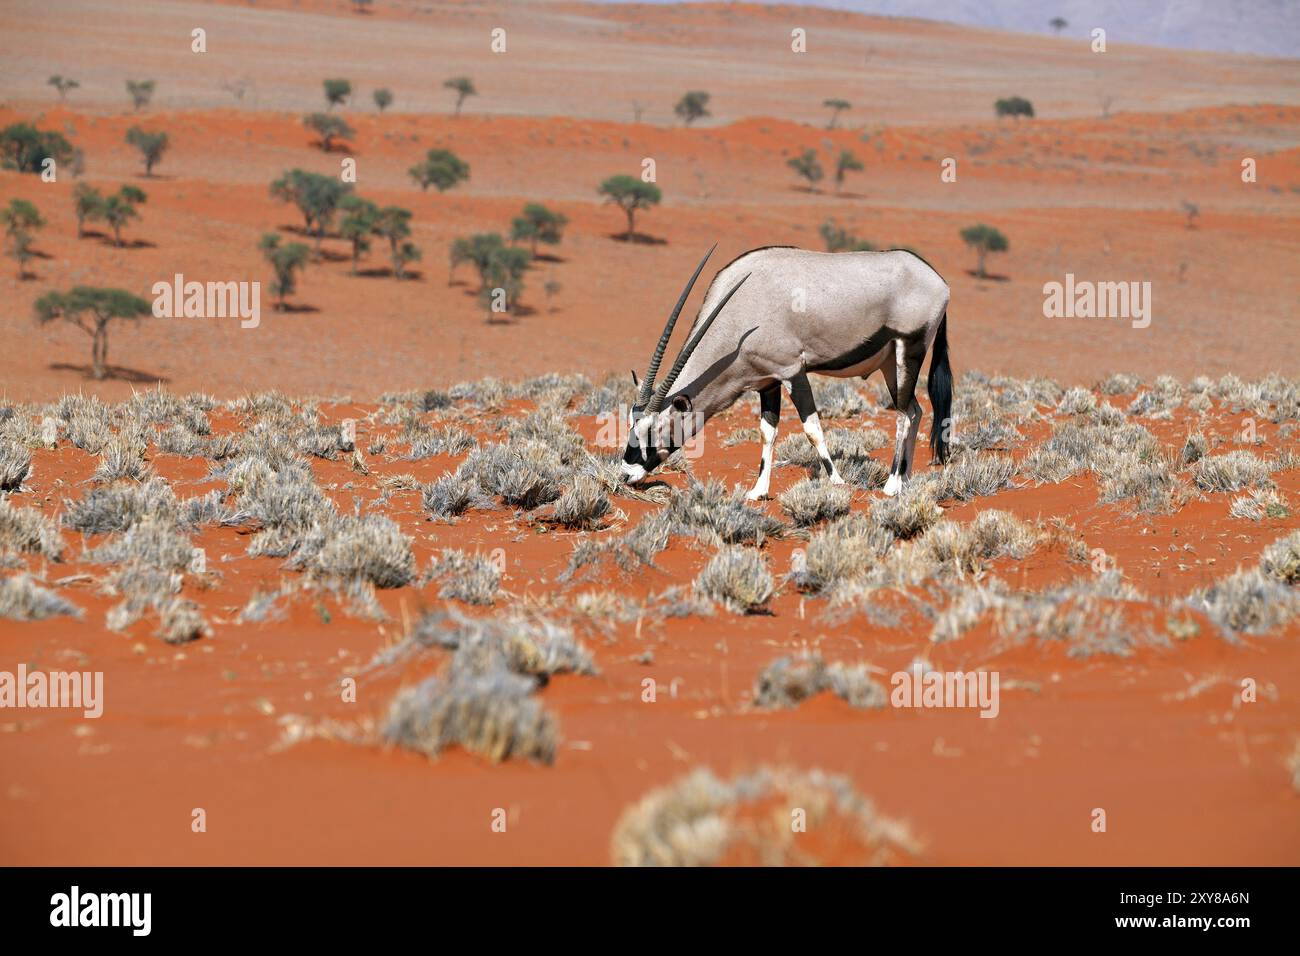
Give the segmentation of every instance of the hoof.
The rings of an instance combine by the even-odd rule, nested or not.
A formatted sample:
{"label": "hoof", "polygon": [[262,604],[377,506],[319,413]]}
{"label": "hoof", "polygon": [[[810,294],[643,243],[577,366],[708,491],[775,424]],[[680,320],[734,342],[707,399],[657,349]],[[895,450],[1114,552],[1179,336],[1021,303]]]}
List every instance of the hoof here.
{"label": "hoof", "polygon": [[846,483],[844,479],[837,473],[830,476],[829,480],[832,485],[845,485]]}
{"label": "hoof", "polygon": [[891,474],[886,483],[883,490],[885,495],[891,497],[897,496],[902,487],[902,480],[900,476]]}
{"label": "hoof", "polygon": [[762,490],[754,489],[745,494],[745,500],[749,502],[767,499],[768,495],[766,488]]}

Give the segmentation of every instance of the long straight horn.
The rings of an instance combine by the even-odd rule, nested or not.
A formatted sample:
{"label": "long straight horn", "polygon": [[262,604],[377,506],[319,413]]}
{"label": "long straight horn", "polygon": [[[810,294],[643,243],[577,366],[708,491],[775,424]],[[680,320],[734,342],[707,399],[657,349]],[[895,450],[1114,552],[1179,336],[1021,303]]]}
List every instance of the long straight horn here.
{"label": "long straight horn", "polygon": [[651,398],[662,359],[679,315],[685,304],[695,283],[716,247],[716,242],[702,259],[685,287],[668,319],[663,332],[650,361],[645,375],[641,383],[636,406],[643,409]]}
{"label": "long straight horn", "polygon": [[728,290],[715,306],[709,315],[700,325],[698,329],[680,352],[668,374],[656,390],[654,395],[646,409],[647,413],[657,411],[662,405],[664,400],[684,366],[726,304],[752,274],[748,272]]}

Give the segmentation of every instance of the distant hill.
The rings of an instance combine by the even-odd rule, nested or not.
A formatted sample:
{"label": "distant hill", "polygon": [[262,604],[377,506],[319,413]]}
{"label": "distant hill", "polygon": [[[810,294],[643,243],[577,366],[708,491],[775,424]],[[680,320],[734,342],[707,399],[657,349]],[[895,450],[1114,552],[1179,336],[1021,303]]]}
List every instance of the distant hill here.
{"label": "distant hill", "polygon": [[[785,0],[785,5],[812,5],[871,14],[929,19],[979,27],[1033,33],[1056,33],[1048,23],[1058,16],[1069,23],[1059,35],[1087,38],[1094,27],[1104,27],[1110,43],[1132,43],[1190,49],[1300,58],[1300,0],[816,0]],[[648,0],[662,3],[676,0]]]}

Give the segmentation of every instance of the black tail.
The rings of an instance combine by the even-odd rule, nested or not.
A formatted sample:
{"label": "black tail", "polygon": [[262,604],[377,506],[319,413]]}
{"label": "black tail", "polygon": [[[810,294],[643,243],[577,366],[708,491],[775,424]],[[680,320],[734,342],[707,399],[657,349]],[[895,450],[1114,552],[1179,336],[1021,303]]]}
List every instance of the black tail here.
{"label": "black tail", "polygon": [[934,458],[941,464],[947,461],[949,450],[949,433],[952,425],[951,414],[953,383],[949,361],[946,331],[946,310],[941,317],[931,351],[931,361],[928,379],[928,393],[932,406],[934,419],[931,437],[931,446]]}

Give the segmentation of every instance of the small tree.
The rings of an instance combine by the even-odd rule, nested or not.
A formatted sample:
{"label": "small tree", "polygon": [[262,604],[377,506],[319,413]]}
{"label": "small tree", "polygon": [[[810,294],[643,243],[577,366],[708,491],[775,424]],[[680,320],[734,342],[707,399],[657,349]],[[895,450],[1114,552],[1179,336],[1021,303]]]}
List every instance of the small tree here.
{"label": "small tree", "polygon": [[27,200],[15,198],[10,201],[9,206],[0,210],[0,226],[3,226],[8,246],[8,253],[18,262],[18,277],[21,281],[26,275],[26,264],[34,255],[33,243],[35,230],[46,225],[35,205]]}
{"label": "small tree", "polygon": [[464,263],[471,263],[475,268],[480,278],[480,291],[486,284],[486,278],[491,260],[496,251],[505,247],[505,242],[499,233],[482,233],[467,237],[461,237],[453,241],[450,252],[449,286],[454,278],[455,268]]}
{"label": "small tree", "polygon": [[103,216],[105,200],[101,193],[85,182],[77,184],[73,191],[74,210],[77,221],[77,235],[79,239],[84,237],[84,227],[86,222],[101,218]]}
{"label": "small tree", "polygon": [[68,292],[51,291],[40,297],[33,306],[37,323],[42,326],[59,319],[80,328],[92,337],[92,373],[95,380],[105,379],[108,353],[108,330],[111,322],[116,319],[136,321],[152,312],[151,305],[143,299],[121,289],[77,286]]}
{"label": "small tree", "polygon": [[424,160],[409,170],[409,174],[424,192],[431,184],[441,193],[468,179],[470,175],[470,166],[449,150],[441,149],[430,149]]}
{"label": "small tree", "polygon": [[65,100],[67,92],[80,86],[79,81],[56,74],[49,78],[48,84],[54,86],[58,93],[60,101]]}
{"label": "small tree", "polygon": [[1056,16],[1049,21],[1049,26],[1058,34],[1068,27],[1068,21],[1062,17]]}
{"label": "small tree", "polygon": [[295,169],[285,173],[270,185],[270,192],[273,197],[296,205],[304,218],[305,230],[315,236],[315,249],[318,254],[324,232],[332,222],[343,198],[352,192],[352,185],[343,183],[335,176]]}
{"label": "small tree", "polygon": [[837,158],[835,177],[836,189],[838,193],[842,187],[846,174],[851,171],[861,171],[865,168],[863,163],[849,150],[842,150]]}
{"label": "small tree", "polygon": [[339,228],[340,236],[351,243],[352,249],[352,259],[351,274],[357,274],[359,262],[362,254],[368,251],[370,247],[369,236],[374,232],[374,228],[379,215],[379,209],[376,204],[353,194],[344,197],[340,204],[340,208],[343,214]]}
{"label": "small tree", "polygon": [[635,215],[638,209],[647,209],[659,204],[662,198],[662,192],[656,184],[644,182],[633,176],[623,174],[610,177],[600,185],[598,192],[607,197],[606,201],[619,206],[623,211],[627,219],[627,229],[623,238],[630,241],[635,235]]}
{"label": "small tree", "polygon": [[127,143],[135,147],[140,153],[145,166],[145,176],[151,176],[153,167],[159,162],[169,145],[169,138],[167,132],[157,131],[147,131],[138,126],[133,126],[128,131],[125,138]]}
{"label": "small tree", "polygon": [[60,165],[71,162],[76,154],[73,147],[63,135],[55,131],[41,131],[26,123],[17,123],[4,128],[0,133],[0,155],[4,166],[21,172],[42,173],[48,159]]}
{"label": "small tree", "polygon": [[995,112],[998,117],[1009,116],[1016,118],[1023,116],[1033,118],[1035,114],[1031,102],[1021,97],[999,98],[995,103]]}
{"label": "small tree", "polygon": [[1196,228],[1196,221],[1200,214],[1198,205],[1185,199],[1181,204],[1183,211],[1186,216],[1186,228],[1191,229]]}
{"label": "small tree", "polygon": [[710,98],[710,94],[703,91],[688,91],[677,103],[674,108],[674,113],[683,120],[684,125],[688,126],[696,120],[707,117],[711,115],[707,108]]}
{"label": "small tree", "polygon": [[244,77],[223,81],[221,85],[221,89],[231,94],[238,101],[242,101],[244,97],[253,84],[251,79]]}
{"label": "small tree", "polygon": [[383,113],[387,107],[391,105],[394,99],[392,92],[386,88],[375,89],[372,95],[375,103],[380,113]]}
{"label": "small tree", "polygon": [[371,231],[389,241],[395,279],[404,279],[404,269],[406,265],[421,258],[421,253],[418,247],[406,240],[411,234],[410,221],[412,217],[412,211],[395,206],[388,206],[378,210]]}
{"label": "small tree", "polygon": [[328,152],[333,148],[335,139],[349,139],[356,133],[340,116],[317,112],[303,117],[303,125],[317,133],[320,138],[318,144],[323,151]]}
{"label": "small tree", "polygon": [[525,205],[522,215],[512,220],[511,241],[529,241],[531,256],[536,257],[538,242],[554,245],[558,245],[562,239],[563,230],[568,220],[564,215],[550,210],[541,204],[531,203]]}
{"label": "small tree", "polygon": [[834,219],[828,219],[819,228],[819,233],[823,239],[829,252],[858,251],[873,251],[876,247],[871,242],[857,238],[845,229],[838,225]]}
{"label": "small tree", "polygon": [[323,86],[324,94],[327,101],[327,109],[332,110],[336,105],[340,105],[348,99],[353,91],[350,81],[346,79],[335,78],[323,80]]}
{"label": "small tree", "polygon": [[813,190],[815,186],[824,176],[824,172],[815,149],[808,148],[801,155],[788,160],[786,164],[801,177],[807,181],[809,191]]}
{"label": "small tree", "polygon": [[286,305],[285,298],[295,292],[297,275],[305,266],[311,253],[305,244],[296,242],[282,243],[280,235],[276,233],[265,233],[259,243],[259,248],[276,275],[272,285],[272,292],[277,298],[277,310],[283,311]]}
{"label": "small tree", "polygon": [[133,103],[134,108],[137,112],[150,103],[156,87],[155,80],[126,80],[126,89]]}
{"label": "small tree", "polygon": [[477,95],[477,91],[471,79],[463,76],[449,79],[444,82],[443,87],[451,90],[456,94],[455,107],[455,116],[459,117],[465,99],[470,96]]}
{"label": "small tree", "polygon": [[509,310],[518,305],[524,288],[524,276],[532,256],[525,249],[501,246],[492,250],[488,257],[483,275],[483,283],[479,293],[479,299],[486,309],[490,323],[497,313],[494,307],[500,289]]}
{"label": "small tree", "polygon": [[552,273],[548,278],[543,287],[546,299],[548,313],[556,311],[552,300],[563,288],[562,284],[556,279]]}
{"label": "small tree", "polygon": [[113,230],[115,246],[123,246],[121,230],[129,221],[140,218],[136,207],[147,202],[147,195],[137,187],[128,185],[121,187],[118,193],[109,196],[103,201],[101,215]]}
{"label": "small tree", "polygon": [[977,254],[976,276],[982,278],[988,277],[985,267],[986,256],[990,253],[1006,252],[1009,247],[1008,239],[997,229],[985,224],[977,224],[961,230],[960,237],[965,244],[975,250]]}
{"label": "small tree", "polygon": [[846,100],[838,98],[831,98],[823,101],[823,106],[831,110],[831,116],[826,129],[832,129],[836,128],[840,113],[845,111],[851,108],[851,104]]}

